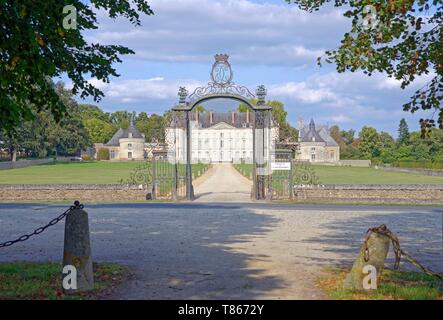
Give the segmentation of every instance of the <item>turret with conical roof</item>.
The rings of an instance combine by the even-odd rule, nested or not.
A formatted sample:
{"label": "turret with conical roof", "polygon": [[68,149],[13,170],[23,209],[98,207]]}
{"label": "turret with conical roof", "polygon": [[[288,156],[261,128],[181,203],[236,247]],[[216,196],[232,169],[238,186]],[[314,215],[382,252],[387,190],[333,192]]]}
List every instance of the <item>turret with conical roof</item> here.
{"label": "turret with conical roof", "polygon": [[145,138],[136,127],[135,124],[135,118],[131,117],[129,128],[125,129],[120,128],[114,135],[109,142],[104,145],[109,146],[119,146],[120,144],[119,140],[122,139],[126,139],[130,138],[139,139]]}
{"label": "turret with conical roof", "polygon": [[315,128],[315,123],[313,119],[312,118],[309,124],[309,131],[302,137],[301,142],[325,142],[322,138],[318,133]]}

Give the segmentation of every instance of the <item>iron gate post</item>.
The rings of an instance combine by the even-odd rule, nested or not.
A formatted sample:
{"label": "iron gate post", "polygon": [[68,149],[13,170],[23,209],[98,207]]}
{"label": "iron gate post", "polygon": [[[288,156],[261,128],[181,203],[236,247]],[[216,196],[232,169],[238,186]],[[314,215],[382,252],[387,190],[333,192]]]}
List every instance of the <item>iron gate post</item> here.
{"label": "iron gate post", "polygon": [[152,199],[155,200],[156,200],[157,179],[156,160],[154,154],[151,162],[152,168]]}
{"label": "iron gate post", "polygon": [[178,199],[177,195],[178,189],[178,167],[176,161],[175,161],[173,169],[173,178],[172,195],[172,200],[176,201]]}
{"label": "iron gate post", "polygon": [[187,138],[186,145],[187,162],[186,167],[186,199],[190,201],[194,200],[193,188],[192,181],[192,175],[191,154],[191,139],[190,124],[190,120],[189,111],[186,111],[186,140]]}
{"label": "iron gate post", "polygon": [[290,161],[290,166],[289,183],[289,199],[292,200],[293,200],[294,191],[293,178],[293,166],[292,153],[291,153],[289,161]]}
{"label": "iron gate post", "polygon": [[253,186],[252,199],[254,200],[258,200],[258,186],[257,179],[256,160],[256,154],[257,150],[256,145],[256,113],[254,110],[253,134],[253,165],[252,170],[253,182]]}

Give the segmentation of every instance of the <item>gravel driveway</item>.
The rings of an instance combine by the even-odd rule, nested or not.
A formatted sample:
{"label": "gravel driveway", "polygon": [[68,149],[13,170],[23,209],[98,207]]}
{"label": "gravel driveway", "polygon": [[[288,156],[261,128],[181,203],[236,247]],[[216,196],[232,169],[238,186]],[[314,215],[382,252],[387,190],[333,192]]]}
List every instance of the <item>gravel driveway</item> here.
{"label": "gravel driveway", "polygon": [[211,169],[201,177],[202,181],[198,181],[198,184],[194,185],[194,191],[196,198],[195,202],[205,202],[209,203],[220,202],[251,202],[251,194],[252,182],[236,171],[231,164],[212,164]]}
{"label": "gravel driveway", "polygon": [[[361,244],[361,240],[367,228],[384,223],[398,234],[403,248],[431,268],[443,273],[442,232],[442,207],[391,207],[261,204],[262,203],[224,204],[186,203],[182,204],[152,203],[148,204],[86,204],[86,209],[89,213],[93,255],[95,261],[111,261],[129,265],[134,272],[132,279],[118,289],[110,298],[121,299],[255,299],[259,298],[282,299],[320,299],[325,297],[315,286],[315,281],[324,267],[351,264]],[[0,242],[33,230],[65,210],[66,205],[24,204],[0,204]],[[23,260],[62,260],[63,222],[28,241],[0,250],[0,261]],[[387,263],[392,267],[392,255]]]}

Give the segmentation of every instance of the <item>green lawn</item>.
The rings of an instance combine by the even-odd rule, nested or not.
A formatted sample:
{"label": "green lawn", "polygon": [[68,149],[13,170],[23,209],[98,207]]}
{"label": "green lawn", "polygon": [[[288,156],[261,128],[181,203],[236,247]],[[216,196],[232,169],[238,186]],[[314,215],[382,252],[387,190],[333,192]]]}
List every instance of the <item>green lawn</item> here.
{"label": "green lawn", "polygon": [[324,270],[326,274],[318,279],[318,286],[327,294],[330,299],[339,300],[443,300],[443,282],[435,277],[427,275],[423,273],[407,271],[390,270],[384,269],[379,282],[378,289],[366,292],[354,292],[343,289],[343,284],[347,274],[349,273],[349,269],[341,268],[331,268]]}
{"label": "green lawn", "polygon": [[[31,167],[7,170],[0,170],[0,184],[118,184],[122,179],[126,182],[129,178],[132,171],[144,162],[137,161],[109,162],[104,161],[100,162],[82,162],[60,163],[41,165]],[[196,164],[192,166],[195,177],[198,172],[203,172],[204,164]]]}
{"label": "green lawn", "polygon": [[[61,163],[49,164],[17,169],[5,170],[0,170],[0,184],[117,184],[122,180],[127,181],[132,171],[143,162],[133,161],[127,161],[123,162],[83,162]],[[348,167],[322,166],[311,166],[319,178],[320,184],[443,184],[443,177],[438,177],[407,173],[377,170],[372,168]],[[251,177],[252,165],[245,164],[241,165],[234,166],[248,177]],[[206,165],[200,164],[193,164],[193,172],[196,177],[198,172],[202,173]],[[179,170],[183,171],[184,167]]]}
{"label": "green lawn", "polygon": [[[378,170],[373,168],[361,167],[328,166],[315,165],[314,166],[310,166],[318,177],[321,184],[443,184],[443,176],[429,176],[425,175],[399,172]],[[252,164],[239,164],[235,166],[238,171],[247,177],[251,175],[252,168]]]}
{"label": "green lawn", "polygon": [[0,300],[8,299],[15,300],[72,300],[95,299],[99,296],[108,293],[126,278],[128,271],[125,267],[112,263],[94,263],[94,280],[95,286],[94,290],[88,292],[71,295],[65,295],[62,290],[61,282],[62,272],[61,274],[62,267],[61,263],[49,262],[2,262],[0,265]]}

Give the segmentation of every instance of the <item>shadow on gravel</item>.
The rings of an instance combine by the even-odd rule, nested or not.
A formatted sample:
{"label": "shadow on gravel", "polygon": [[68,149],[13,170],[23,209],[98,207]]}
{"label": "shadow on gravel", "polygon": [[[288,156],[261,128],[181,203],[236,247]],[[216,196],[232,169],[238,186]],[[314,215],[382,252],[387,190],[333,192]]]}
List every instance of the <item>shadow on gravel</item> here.
{"label": "shadow on gravel", "polygon": [[[284,285],[283,280],[276,277],[263,275],[261,270],[248,268],[248,260],[253,259],[266,259],[266,256],[253,256],[235,251],[229,246],[241,244],[249,238],[265,236],[267,230],[277,223],[277,219],[268,215],[258,214],[243,206],[235,204],[224,205],[198,204],[105,204],[84,206],[89,214],[93,256],[95,261],[105,261],[121,263],[130,267],[135,272],[130,280],[107,298],[118,299],[253,299],[268,291],[280,288]],[[59,214],[64,205],[0,205],[1,240],[19,235],[25,230],[32,231],[44,221],[51,219]],[[31,240],[2,250],[0,261],[17,260],[61,260],[63,237],[63,222]]]}
{"label": "shadow on gravel", "polygon": [[[331,256],[328,252],[343,258],[318,258],[313,255],[304,257],[314,264],[326,266],[351,266],[359,251],[366,233],[369,228],[378,226],[381,224],[386,224],[388,228],[398,236],[402,248],[425,265],[438,272],[443,272],[443,241],[442,237],[443,221],[443,212],[439,209],[430,209],[422,210],[417,207],[413,211],[405,212],[398,212],[386,210],[386,214],[379,213],[380,211],[368,216],[355,217],[342,219],[337,219],[332,222],[326,223],[320,225],[321,229],[328,230],[326,234],[319,237],[311,237],[301,242],[309,243],[314,248],[319,247],[324,254],[320,254],[317,256]],[[394,262],[394,256],[391,244],[386,265],[392,269]],[[415,270],[411,264],[402,260],[401,268]]]}

